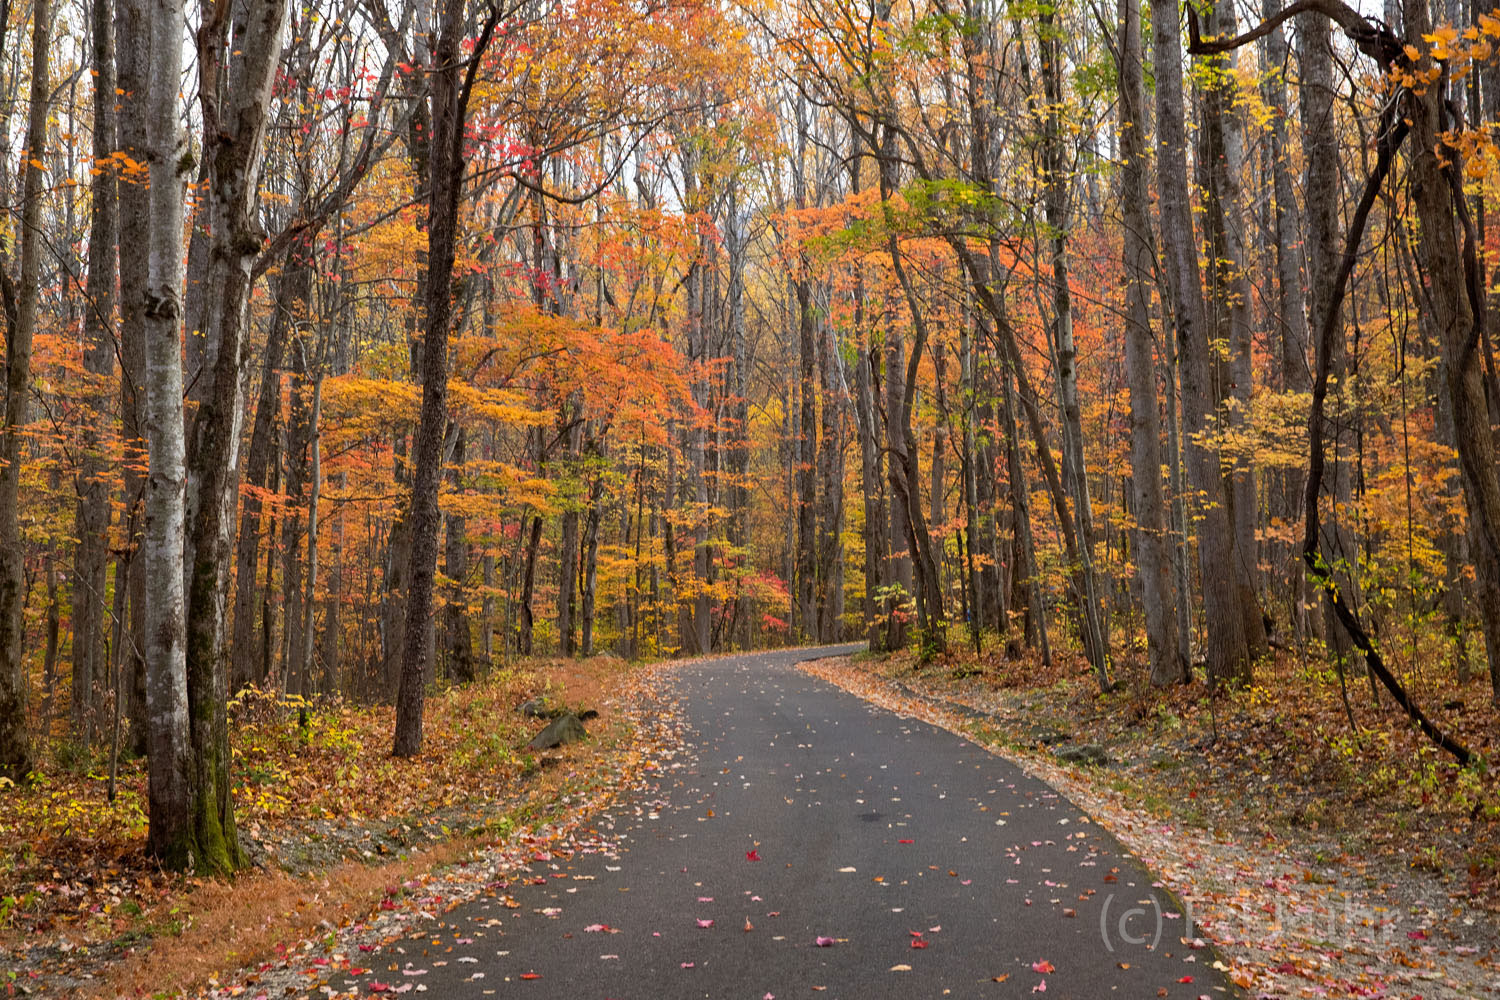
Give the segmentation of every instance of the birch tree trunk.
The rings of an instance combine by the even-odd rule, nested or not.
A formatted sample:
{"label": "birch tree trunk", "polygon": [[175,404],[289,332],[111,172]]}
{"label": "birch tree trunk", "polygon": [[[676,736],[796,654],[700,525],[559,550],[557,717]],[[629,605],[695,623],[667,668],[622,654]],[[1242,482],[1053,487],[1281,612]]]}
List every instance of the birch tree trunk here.
{"label": "birch tree trunk", "polygon": [[142,68],[144,89],[123,104],[122,115],[141,119],[149,173],[148,214],[127,221],[144,224],[144,232],[122,224],[121,244],[145,249],[147,283],[142,287],[122,287],[122,297],[137,298],[145,336],[145,436],[149,452],[144,511],[142,574],[152,581],[152,598],[144,607],[148,761],[148,852],[172,869],[192,866],[198,853],[193,820],[193,783],[186,661],[186,607],[183,571],[186,478],[181,356],[183,259],[183,197],[194,166],[177,109],[185,11],[171,0],[123,0],[121,40],[130,46],[133,65]]}

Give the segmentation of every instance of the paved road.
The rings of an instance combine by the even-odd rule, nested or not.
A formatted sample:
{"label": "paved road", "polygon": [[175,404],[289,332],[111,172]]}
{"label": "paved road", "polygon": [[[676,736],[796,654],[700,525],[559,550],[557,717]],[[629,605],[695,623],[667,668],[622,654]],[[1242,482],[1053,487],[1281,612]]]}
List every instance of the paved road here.
{"label": "paved road", "polygon": [[698,998],[1024,997],[1044,990],[1050,998],[1232,997],[1209,952],[1183,946],[1183,920],[1139,865],[1060,794],[962,738],[879,709],[797,671],[793,664],[808,653],[750,655],[683,667],[670,676],[686,708],[691,754],[655,791],[599,823],[618,838],[618,851],[533,863],[544,884],[512,887],[518,910],[484,899],[447,914],[422,955],[389,956],[426,974],[394,980],[421,983],[434,998],[516,997],[639,1000]]}

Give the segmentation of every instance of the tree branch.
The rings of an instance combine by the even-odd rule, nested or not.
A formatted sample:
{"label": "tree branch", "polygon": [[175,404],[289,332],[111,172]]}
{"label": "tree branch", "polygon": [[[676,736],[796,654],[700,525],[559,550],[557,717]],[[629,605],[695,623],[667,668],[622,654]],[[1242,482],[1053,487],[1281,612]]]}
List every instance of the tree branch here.
{"label": "tree branch", "polygon": [[1206,40],[1201,37],[1197,13],[1192,3],[1187,5],[1189,36],[1188,52],[1193,55],[1213,55],[1237,49],[1270,33],[1290,18],[1302,13],[1321,13],[1339,25],[1360,50],[1385,68],[1407,60],[1401,41],[1383,22],[1366,18],[1341,0],[1298,0],[1251,30],[1231,38],[1214,38]]}
{"label": "tree branch", "polygon": [[1322,432],[1334,342],[1338,334],[1339,307],[1344,299],[1370,213],[1400,147],[1410,130],[1406,120],[1399,118],[1398,104],[1392,101],[1382,115],[1377,161],[1364,187],[1346,233],[1345,248],[1335,277],[1331,303],[1322,318],[1316,348],[1316,372],[1309,425],[1309,467],[1304,493],[1304,525],[1303,556],[1309,577],[1319,588],[1356,648],[1364,657],[1369,668],[1427,737],[1466,767],[1472,759],[1472,751],[1437,727],[1424,713],[1385,664],[1371,637],[1343,598],[1331,568],[1320,552],[1319,495],[1325,458]]}

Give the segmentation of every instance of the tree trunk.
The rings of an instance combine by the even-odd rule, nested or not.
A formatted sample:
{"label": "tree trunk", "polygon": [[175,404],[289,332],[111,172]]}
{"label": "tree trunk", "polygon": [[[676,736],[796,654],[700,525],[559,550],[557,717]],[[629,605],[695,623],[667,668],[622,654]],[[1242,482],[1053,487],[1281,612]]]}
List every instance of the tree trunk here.
{"label": "tree trunk", "polygon": [[314,376],[309,426],[310,448],[306,550],[307,554],[307,573],[305,594],[303,600],[301,677],[305,696],[317,690],[314,675],[314,651],[316,647],[314,636],[314,615],[319,566],[318,531],[319,502],[321,493],[321,448],[319,422],[321,413],[322,379],[320,374]]}
{"label": "tree trunk", "polygon": [[457,231],[457,215],[463,175],[463,132],[467,101],[473,79],[498,17],[498,10],[491,7],[483,30],[469,54],[467,76],[461,80],[460,44],[464,29],[464,0],[444,0],[429,87],[432,113],[432,158],[428,220],[428,253],[423,350],[423,396],[417,437],[411,502],[408,515],[412,540],[408,571],[407,609],[393,754],[409,758],[421,752],[428,627],[431,614],[439,519],[438,496],[447,420],[448,349],[452,308],[452,279]]}
{"label": "tree trunk", "polygon": [[105,611],[107,595],[108,529],[111,517],[107,461],[102,449],[109,422],[107,385],[114,374],[113,334],[118,233],[117,179],[114,170],[96,166],[111,159],[117,149],[113,6],[111,0],[90,0],[91,66],[93,73],[93,160],[87,290],[88,303],[84,313],[84,367],[97,381],[90,384],[76,485],[77,501],[75,526],[78,537],[73,585],[72,708],[74,731],[86,748],[101,725],[99,697],[108,689],[108,666],[105,659]]}
{"label": "tree trunk", "polygon": [[[560,655],[571,658],[576,653],[577,605],[577,562],[579,535],[579,513],[575,500],[569,497],[559,519],[560,532],[558,562],[557,613],[557,631]],[[571,401],[564,404],[558,415],[558,432],[564,446],[562,466],[567,476],[578,475],[577,461],[580,432],[573,419],[574,407]]]}
{"label": "tree trunk", "polygon": [[204,309],[199,329],[203,346],[203,374],[194,382],[195,413],[187,440],[187,538],[184,554],[187,577],[187,664],[194,762],[194,818],[199,870],[215,873],[233,871],[245,865],[235,829],[229,774],[231,761],[225,705],[228,693],[225,628],[230,550],[234,534],[245,372],[249,361],[248,314],[252,266],[263,240],[256,217],[262,140],[286,15],[285,0],[251,0],[233,8],[229,43],[209,18],[199,30],[200,108],[203,117],[206,190],[199,211],[205,212],[210,236],[201,242],[209,263],[201,269],[190,259],[188,272],[205,274]]}
{"label": "tree trunk", "polygon": [[855,358],[855,407],[859,436],[864,519],[863,536],[865,553],[863,617],[868,650],[877,653],[885,648],[884,632],[878,595],[882,585],[882,569],[888,564],[883,497],[883,473],[875,404],[875,377],[879,369],[878,348],[869,345],[869,331],[865,329],[862,273],[856,273],[856,335],[861,339]]}
{"label": "tree trunk", "polygon": [[[1242,204],[1240,177],[1244,167],[1244,137],[1242,120],[1233,105],[1236,85],[1224,56],[1205,60],[1212,71],[1206,83],[1202,129],[1204,152],[1200,163],[1207,176],[1207,224],[1212,264],[1210,271],[1214,314],[1213,338],[1227,346],[1227,358],[1217,349],[1211,367],[1216,374],[1213,397],[1217,412],[1216,421],[1226,435],[1244,435],[1249,429],[1252,371],[1251,290],[1242,221],[1249,216]],[[1259,513],[1255,476],[1248,459],[1239,453],[1223,477],[1232,549],[1231,564],[1244,631],[1252,659],[1262,657],[1268,650],[1258,595],[1259,563],[1255,536]],[[1209,13],[1210,32],[1232,36],[1237,32],[1232,0],[1217,0]],[[1331,190],[1327,202],[1335,202]]]}
{"label": "tree trunk", "polygon": [[[1462,194],[1462,155],[1447,146],[1438,154],[1442,134],[1455,126],[1449,121],[1445,101],[1446,77],[1420,94],[1406,91],[1407,118],[1411,123],[1411,177],[1421,234],[1417,247],[1420,273],[1427,276],[1429,296],[1452,403],[1455,442],[1471,527],[1477,594],[1494,696],[1500,702],[1500,478],[1497,473],[1493,428],[1495,421],[1486,398],[1480,352],[1484,299],[1476,237]],[[1426,51],[1422,36],[1432,31],[1424,0],[1404,0],[1406,42]],[[1416,69],[1431,69],[1431,56],[1424,55]]]}
{"label": "tree trunk", "polygon": [[495,600],[494,589],[496,585],[495,558],[493,553],[486,547],[481,557],[481,576],[484,592],[481,605],[480,620],[480,647],[485,670],[493,665],[494,653],[493,645]]}
{"label": "tree trunk", "polygon": [[[894,322],[887,324],[885,334],[884,384],[885,392],[885,461],[888,493],[886,551],[888,555],[887,571],[883,575],[887,588],[886,604],[887,628],[885,638],[885,649],[893,652],[907,646],[909,617],[904,605],[913,598],[913,570],[910,544],[905,533],[906,513],[902,495],[897,489],[897,483],[904,474],[897,455],[897,446],[904,447],[904,439],[899,421],[903,406],[905,355],[904,340]],[[894,305],[887,304],[887,317],[894,317]]]}
{"label": "tree trunk", "polygon": [[48,0],[34,0],[30,96],[19,239],[19,275],[13,285],[8,273],[2,276],[7,325],[5,406],[0,434],[0,775],[20,783],[30,772],[32,759],[26,715],[27,677],[24,657],[25,607],[24,556],[19,527],[19,488],[22,459],[23,429],[28,420],[33,343],[38,306],[41,241],[43,162],[46,141],[51,17]]}
{"label": "tree trunk", "polygon": [[1179,651],[1174,633],[1175,613],[1161,475],[1161,431],[1150,311],[1154,258],[1151,246],[1147,152],[1139,3],[1135,0],[1120,0],[1118,9],[1120,76],[1119,138],[1122,164],[1122,213],[1126,291],[1125,356],[1129,382],[1135,555],[1146,629],[1151,682],[1159,686],[1188,681],[1190,667]]}
{"label": "tree trunk", "polygon": [[[445,530],[444,571],[449,580],[445,606],[445,624],[449,673],[459,683],[469,683],[475,679],[473,647],[466,595],[469,571],[468,544],[466,533],[466,517],[456,512],[445,515]],[[466,460],[467,433],[460,427],[455,431],[450,477],[455,493],[462,494],[462,470]]]}
{"label": "tree trunk", "polygon": [[[118,185],[120,246],[136,246],[136,253],[119,253],[120,287],[119,357],[121,368],[121,433],[124,449],[121,500],[124,546],[116,565],[116,586],[122,638],[118,652],[119,682],[115,689],[123,693],[129,722],[128,735],[131,752],[146,754],[149,728],[145,684],[145,600],[143,499],[146,491],[145,472],[148,460],[144,429],[146,389],[144,290],[149,283],[148,256],[144,251],[149,232],[149,193],[145,184],[123,183]],[[147,114],[141,104],[148,90],[150,73],[148,7],[144,2],[128,6],[116,0],[116,84],[121,96],[118,124],[120,149],[138,163],[148,163]]]}
{"label": "tree trunk", "polygon": [[261,380],[243,478],[249,487],[243,494],[236,558],[233,640],[231,644],[232,684],[236,690],[247,684],[265,682],[254,642],[256,565],[262,529],[262,491],[267,487],[281,408],[281,366],[290,331],[307,308],[311,292],[312,268],[312,245],[310,236],[296,242],[289,250],[280,275],[276,279],[272,311],[261,369]]}
{"label": "tree trunk", "polygon": [[[1308,361],[1309,332],[1304,283],[1304,258],[1295,189],[1288,160],[1290,153],[1284,109],[1290,107],[1283,71],[1290,53],[1280,24],[1268,35],[1264,51],[1265,67],[1264,97],[1271,110],[1269,156],[1274,198],[1271,232],[1275,261],[1278,310],[1272,321],[1279,335],[1279,368],[1283,392],[1310,392],[1311,378]],[[1309,597],[1297,545],[1278,541],[1272,544],[1273,571],[1288,596],[1289,622],[1297,636],[1306,637]],[[1274,512],[1285,524],[1293,524],[1299,515],[1302,487],[1300,472],[1288,468],[1277,473],[1273,496]],[[1268,21],[1281,10],[1281,0],[1263,0],[1263,15]]]}
{"label": "tree trunk", "polygon": [[796,553],[796,589],[798,605],[798,628],[801,636],[812,641],[817,637],[816,489],[817,485],[815,455],[818,444],[815,382],[816,344],[815,337],[816,327],[808,280],[799,277],[794,283],[798,337],[798,372],[799,402],[797,424],[796,475],[797,546]]}
{"label": "tree trunk", "polygon": [[[1305,213],[1308,293],[1311,327],[1317,331],[1330,322],[1338,329],[1331,356],[1332,426],[1347,427],[1351,404],[1346,394],[1347,356],[1341,318],[1332,302],[1334,279],[1340,257],[1337,213],[1340,172],[1334,105],[1336,97],[1330,24],[1323,14],[1315,12],[1298,16],[1299,58],[1302,68],[1299,103],[1302,117],[1302,140],[1306,170],[1306,190],[1319,192],[1317,197],[1308,197]],[[1347,435],[1336,430],[1323,483],[1316,484],[1331,495],[1335,511],[1329,531],[1335,571],[1355,606],[1359,605],[1356,543],[1345,517],[1352,495],[1353,469]],[[1342,663],[1352,651],[1348,635],[1337,623],[1333,605],[1324,601],[1325,619],[1324,628],[1331,653]]]}
{"label": "tree trunk", "polygon": [[539,513],[531,517],[531,524],[524,549],[522,586],[518,602],[519,628],[516,651],[523,656],[533,655],[534,623],[533,605],[535,588],[536,567],[542,532],[543,520]]}
{"label": "tree trunk", "polygon": [[304,509],[306,505],[311,436],[312,382],[310,332],[305,311],[292,317],[293,332],[290,344],[292,378],[284,454],[284,493],[286,501],[282,523],[282,575],[284,596],[286,685],[289,694],[308,695],[308,678],[303,671],[304,653],[312,639],[303,628],[303,597],[302,590]]}
{"label": "tree trunk", "polygon": [[819,322],[819,376],[823,394],[821,429],[818,451],[818,478],[822,485],[821,499],[818,507],[818,641],[822,643],[841,642],[843,637],[844,593],[844,554],[842,542],[844,495],[843,489],[845,428],[844,407],[845,392],[842,385],[835,331],[831,323]]}
{"label": "tree trunk", "polygon": [[[580,652],[583,657],[592,657],[595,652],[597,569],[602,496],[602,483],[594,473],[589,489],[587,511],[584,524],[581,581],[581,637]],[[591,441],[586,451],[591,455],[598,455],[597,444]]]}
{"label": "tree trunk", "polygon": [[[1023,633],[1029,643],[1034,633],[1037,639],[1044,665],[1051,665],[1051,652],[1047,628],[1046,605],[1042,592],[1031,528],[1029,489],[1021,454],[1019,437],[1012,399],[1013,389],[1010,369],[1006,366],[1002,371],[1002,406],[1007,446],[1011,496],[1016,525],[1016,546],[1018,550],[1016,580],[1024,581],[1025,605],[1031,624]],[[1016,606],[1024,603],[1018,599]]]}
{"label": "tree trunk", "polygon": [[[146,486],[142,570],[153,591],[144,609],[147,716],[149,729],[148,852],[171,868],[182,869],[194,864],[198,850],[193,819],[193,780],[186,659],[186,611],[184,587],[185,493],[186,480],[181,355],[183,256],[183,195],[193,167],[177,109],[184,19],[182,6],[151,0],[122,0],[121,49],[130,48],[130,65],[141,68],[145,89],[123,105],[122,115],[142,120],[149,175],[148,212],[144,216],[122,219],[121,244],[146,251],[147,283],[140,287],[122,286],[122,300],[137,300],[145,332],[145,431],[150,457]],[[144,223],[145,231],[131,229],[128,223]]]}
{"label": "tree trunk", "polygon": [[976,360],[972,316],[962,316],[960,331],[960,391],[963,402],[960,412],[964,519],[965,527],[965,576],[970,596],[970,631],[976,654],[981,652],[981,632],[991,621],[999,629],[999,622],[987,615],[989,610],[985,598],[987,576],[980,571],[976,550],[980,537],[981,516],[979,511],[978,474],[978,452],[975,435],[976,401],[978,397],[975,374]]}
{"label": "tree trunk", "polygon": [[1208,622],[1207,665],[1211,683],[1249,682],[1253,657],[1233,573],[1225,572],[1234,556],[1233,537],[1224,501],[1218,456],[1206,439],[1212,432],[1213,412],[1208,340],[1210,333],[1205,323],[1198,262],[1198,246],[1193,230],[1187,174],[1179,12],[1175,0],[1151,0],[1157,116],[1157,161],[1162,245],[1180,361],[1188,478],[1200,497],[1198,549],[1204,608]]}
{"label": "tree trunk", "polygon": [[1082,585],[1078,594],[1085,652],[1093,666],[1101,688],[1110,689],[1108,632],[1094,567],[1092,502],[1089,488],[1076,369],[1077,353],[1074,337],[1066,235],[1070,220],[1069,198],[1071,182],[1062,145],[1062,60],[1052,8],[1040,8],[1041,75],[1046,106],[1043,122],[1042,158],[1045,175],[1043,202],[1050,237],[1048,250],[1052,274],[1052,326],[1062,418],[1064,481],[1072,493],[1077,534],[1078,578]]}

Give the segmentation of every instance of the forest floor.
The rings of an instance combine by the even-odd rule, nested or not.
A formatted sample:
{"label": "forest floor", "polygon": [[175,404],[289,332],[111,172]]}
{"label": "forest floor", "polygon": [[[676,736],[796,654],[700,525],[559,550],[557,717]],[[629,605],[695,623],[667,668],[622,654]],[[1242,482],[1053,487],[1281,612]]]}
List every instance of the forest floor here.
{"label": "forest floor", "polygon": [[[1365,678],[1348,678],[1348,713],[1336,675],[1285,655],[1260,667],[1254,687],[1210,698],[1201,684],[1160,693],[1135,672],[1114,692],[1102,696],[1091,671],[1076,658],[1058,657],[1052,667],[964,650],[922,666],[909,654],[828,659],[805,664],[803,668],[870,700],[974,738],[1026,766],[1085,808],[1130,848],[1184,901],[1190,923],[1231,960],[1237,982],[1255,997],[1355,997],[1458,998],[1500,996],[1500,791],[1492,772],[1462,771],[1425,741],[1387,696],[1374,700]],[[1495,761],[1500,745],[1500,715],[1490,703],[1487,677],[1446,700],[1430,709],[1475,752]]]}
{"label": "forest floor", "polygon": [[[0,818],[0,996],[166,996],[211,987],[217,975],[246,966],[290,961],[288,943],[317,937],[410,895],[437,867],[463,863],[483,850],[534,851],[589,837],[579,822],[656,767],[672,741],[642,709],[649,670],[609,656],[580,661],[539,661],[495,671],[477,683],[431,696],[426,704],[424,752],[410,761],[391,758],[392,708],[339,703],[306,705],[253,695],[231,706],[236,810],[241,843],[254,867],[230,882],[164,873],[145,856],[145,772],[139,760],[123,766],[114,802],[106,798],[106,764],[100,756],[60,755],[46,764],[37,785],[8,791]],[[546,722],[519,714],[517,705],[540,694],[550,706],[597,710],[588,741],[561,751],[528,752],[523,746]]]}

